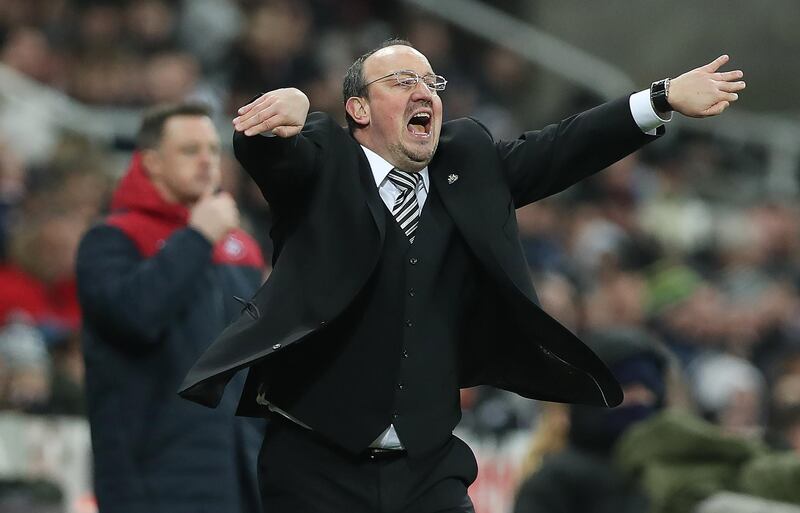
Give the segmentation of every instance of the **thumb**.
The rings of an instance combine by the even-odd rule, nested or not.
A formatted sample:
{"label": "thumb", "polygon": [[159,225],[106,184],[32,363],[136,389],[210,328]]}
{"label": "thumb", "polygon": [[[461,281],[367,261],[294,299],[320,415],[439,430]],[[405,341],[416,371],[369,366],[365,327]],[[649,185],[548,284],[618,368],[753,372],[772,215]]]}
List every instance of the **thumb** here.
{"label": "thumb", "polygon": [[729,61],[729,57],[727,54],[723,54],[701,68],[702,69],[711,73],[715,72],[722,66]]}
{"label": "thumb", "polygon": [[298,126],[281,126],[276,128],[272,131],[275,135],[280,137],[285,138],[291,137],[301,132],[302,127]]}

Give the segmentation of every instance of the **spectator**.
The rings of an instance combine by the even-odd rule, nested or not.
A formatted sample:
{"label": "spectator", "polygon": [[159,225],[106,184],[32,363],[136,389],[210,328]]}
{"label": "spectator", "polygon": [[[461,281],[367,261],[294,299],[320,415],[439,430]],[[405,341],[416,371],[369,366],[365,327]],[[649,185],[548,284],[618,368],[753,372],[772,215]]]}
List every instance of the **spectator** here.
{"label": "spectator", "polygon": [[624,476],[645,491],[652,501],[647,513],[693,513],[698,503],[722,491],[740,492],[769,500],[800,504],[796,477],[800,472],[800,458],[791,453],[770,453],[758,439],[733,436],[714,425],[693,416],[672,411],[666,411],[641,423],[627,432],[617,446],[615,459]]}
{"label": "spectator", "polygon": [[24,315],[18,314],[0,332],[0,360],[4,368],[1,372],[3,379],[2,387],[3,393],[0,399],[0,407],[25,412],[42,412],[50,397],[50,360],[43,337]]}
{"label": "spectator", "polygon": [[764,404],[765,382],[759,370],[745,359],[725,354],[709,353],[700,357],[690,366],[689,371],[692,380],[695,400],[704,417],[720,427],[727,433],[758,438],[763,435],[765,408]]}
{"label": "spectator", "polygon": [[227,193],[214,194],[220,184],[220,142],[206,108],[200,105],[182,104],[153,110],[144,117],[131,167],[113,194],[110,218],[88,232],[81,244],[77,263],[79,292],[84,313],[84,353],[86,364],[89,415],[95,464],[95,490],[101,511],[195,513],[200,510],[248,513],[259,509],[255,476],[255,456],[263,434],[257,421],[232,418],[238,397],[235,390],[224,399],[220,410],[215,412],[181,400],[175,391],[191,364],[240,309],[235,296],[250,297],[261,281],[262,257],[253,240],[240,229],[236,205]]}

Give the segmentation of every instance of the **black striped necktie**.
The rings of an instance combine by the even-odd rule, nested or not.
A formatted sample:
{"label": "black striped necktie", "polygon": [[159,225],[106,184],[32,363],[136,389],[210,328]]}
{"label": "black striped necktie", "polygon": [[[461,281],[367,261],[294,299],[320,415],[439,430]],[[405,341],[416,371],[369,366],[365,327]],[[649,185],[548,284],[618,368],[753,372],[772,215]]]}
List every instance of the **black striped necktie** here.
{"label": "black striped necktie", "polygon": [[388,175],[389,180],[401,191],[395,202],[392,212],[400,227],[409,239],[410,243],[414,243],[414,233],[417,227],[420,214],[420,210],[417,198],[417,188],[422,177],[419,173],[410,173],[402,171],[393,168]]}

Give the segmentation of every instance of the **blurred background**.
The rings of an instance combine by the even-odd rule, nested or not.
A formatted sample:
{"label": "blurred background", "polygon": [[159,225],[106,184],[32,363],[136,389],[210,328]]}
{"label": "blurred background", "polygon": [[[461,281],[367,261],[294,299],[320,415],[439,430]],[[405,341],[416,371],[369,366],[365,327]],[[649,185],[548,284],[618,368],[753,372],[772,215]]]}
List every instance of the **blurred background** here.
{"label": "blurred background", "polygon": [[[748,87],[737,104],[722,116],[711,120],[674,119],[663,139],[571,190],[517,211],[522,244],[544,308],[578,335],[620,327],[643,331],[670,349],[675,370],[675,406],[716,425],[724,435],[755,441],[783,454],[800,455],[800,192],[800,110],[797,103],[800,3],[791,0],[758,2],[726,0],[659,2],[548,0],[370,2],[366,0],[0,0],[0,511],[87,513],[96,511],[91,493],[90,442],[84,411],[80,318],[74,279],[75,250],[84,231],[103,216],[114,183],[127,166],[142,110],[156,103],[200,98],[213,106],[223,141],[230,141],[232,113],[257,93],[291,85],[306,91],[314,110],[326,110],[342,121],[341,78],[354,57],[393,36],[409,39],[450,82],[442,95],[447,119],[472,115],[485,123],[497,138],[508,138],[709,62],[723,52],[732,56],[728,69],[744,69]],[[464,420],[458,431],[475,449],[482,471],[471,491],[478,513],[509,513],[545,406],[497,390],[477,388],[463,391]],[[245,228],[256,237],[269,258],[270,208],[227,150],[224,159],[224,188],[237,196]]]}

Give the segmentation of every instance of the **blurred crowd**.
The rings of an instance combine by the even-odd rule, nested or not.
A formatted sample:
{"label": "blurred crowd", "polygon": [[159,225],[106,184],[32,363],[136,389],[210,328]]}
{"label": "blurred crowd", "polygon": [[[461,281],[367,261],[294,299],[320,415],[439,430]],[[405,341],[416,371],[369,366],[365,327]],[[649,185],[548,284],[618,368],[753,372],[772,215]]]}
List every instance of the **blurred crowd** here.
{"label": "blurred crowd", "polygon": [[[759,439],[780,450],[800,452],[800,220],[797,204],[761,196],[758,182],[764,162],[759,150],[680,134],[620,162],[607,171],[566,192],[518,211],[521,240],[544,308],[579,335],[623,326],[645,331],[665,344],[675,357],[683,405],[732,435]],[[533,114],[528,101],[538,72],[509,51],[485,43],[402,4],[347,0],[142,0],[125,2],[96,0],[4,0],[0,2],[0,63],[74,100],[99,109],[142,109],[154,104],[193,98],[209,102],[223,123],[255,94],[278,87],[295,86],[307,92],[313,108],[342,117],[341,77],[353,58],[383,39],[397,35],[411,40],[450,82],[443,96],[446,118],[470,115],[483,121],[501,139],[548,122]],[[101,216],[132,140],[96,141],[81,135],[80,127],[69,130],[31,123],[20,106],[0,105],[0,409],[37,414],[83,415],[80,312],[75,294],[74,257],[82,233]],[[465,426],[489,437],[535,426],[538,406],[492,389],[464,390]],[[230,155],[225,155],[225,188],[237,197],[245,226],[269,254],[269,208]],[[594,101],[576,94],[573,102],[551,107],[553,117],[572,113]]]}

